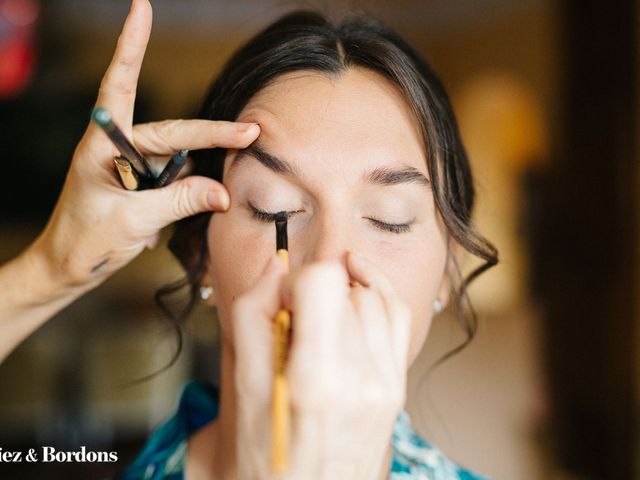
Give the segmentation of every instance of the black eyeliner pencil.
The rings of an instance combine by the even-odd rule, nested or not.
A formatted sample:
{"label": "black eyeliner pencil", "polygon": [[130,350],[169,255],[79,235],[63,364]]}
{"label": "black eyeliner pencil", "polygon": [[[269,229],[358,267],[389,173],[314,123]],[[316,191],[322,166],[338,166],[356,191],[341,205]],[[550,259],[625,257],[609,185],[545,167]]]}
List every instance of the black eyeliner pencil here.
{"label": "black eyeliner pencil", "polygon": [[143,178],[149,180],[154,180],[155,178],[147,161],[117,126],[113,121],[110,112],[101,107],[95,107],[91,117],[94,122],[101,127],[121,153],[124,158],[129,161],[135,171]]}
{"label": "black eyeliner pencil", "polygon": [[154,183],[153,188],[160,188],[174,181],[178,174],[185,164],[188,153],[188,150],[182,150],[171,157],[170,161],[167,164]]}

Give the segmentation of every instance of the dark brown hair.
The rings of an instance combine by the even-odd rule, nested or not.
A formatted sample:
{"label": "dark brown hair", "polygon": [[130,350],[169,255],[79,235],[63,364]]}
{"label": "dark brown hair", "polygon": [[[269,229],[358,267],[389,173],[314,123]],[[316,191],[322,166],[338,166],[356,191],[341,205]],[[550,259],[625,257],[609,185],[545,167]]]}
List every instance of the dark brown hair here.
{"label": "dark brown hair", "polygon": [[[331,23],[322,14],[308,11],[296,11],[279,19],[251,39],[232,56],[209,90],[197,117],[205,119],[234,121],[250,99],[270,82],[283,73],[298,70],[313,70],[336,76],[353,67],[367,68],[383,76],[395,84],[413,110],[425,140],[425,149],[436,206],[444,221],[448,234],[471,253],[485,262],[464,278],[454,258],[459,284],[453,287],[452,300],[455,313],[466,335],[466,341],[439,360],[447,358],[466,346],[474,337],[478,321],[467,294],[467,287],[477,276],[497,263],[497,249],[474,229],[471,218],[474,201],[474,186],[469,163],[448,98],[441,83],[422,56],[400,35],[373,18],[363,15],[351,16],[336,24]],[[185,278],[159,291],[156,298],[163,311],[177,322],[187,316],[197,301],[199,286],[208,261],[207,228],[211,213],[204,213],[178,221],[168,246],[187,272]],[[225,149],[216,148],[194,152],[195,167],[192,174],[207,176],[222,182]],[[175,294],[186,288],[189,292],[186,301],[175,302]]]}

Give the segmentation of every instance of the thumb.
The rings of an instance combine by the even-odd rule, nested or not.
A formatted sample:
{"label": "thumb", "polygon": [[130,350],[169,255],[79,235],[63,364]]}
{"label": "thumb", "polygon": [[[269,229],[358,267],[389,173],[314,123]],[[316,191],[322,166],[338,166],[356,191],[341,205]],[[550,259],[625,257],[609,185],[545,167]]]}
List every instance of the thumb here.
{"label": "thumb", "polygon": [[138,204],[144,210],[142,218],[146,217],[156,228],[160,229],[181,219],[200,213],[210,211],[226,211],[230,203],[229,195],[224,185],[210,178],[199,176],[188,176],[169,185],[158,189],[145,190],[138,192],[140,200]]}
{"label": "thumb", "polygon": [[273,320],[279,308],[279,289],[286,270],[284,264],[280,258],[274,254],[253,286],[238,296],[233,303],[231,308],[232,326],[232,343],[236,365],[236,388],[238,393],[248,398],[268,403],[268,397],[271,390],[271,376],[273,372]]}

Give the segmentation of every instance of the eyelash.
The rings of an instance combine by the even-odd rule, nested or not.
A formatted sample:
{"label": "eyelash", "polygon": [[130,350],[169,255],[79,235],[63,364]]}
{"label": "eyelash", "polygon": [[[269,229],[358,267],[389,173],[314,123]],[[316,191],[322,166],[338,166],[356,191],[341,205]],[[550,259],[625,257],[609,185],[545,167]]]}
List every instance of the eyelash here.
{"label": "eyelash", "polygon": [[[257,219],[266,223],[274,222],[276,218],[276,213],[272,213],[263,211],[258,209],[249,202],[249,206],[253,213],[253,217]],[[303,211],[301,209],[296,211],[285,211],[288,220],[293,214],[298,213]]]}
{"label": "eyelash", "polygon": [[371,218],[366,218],[370,221],[378,228],[381,230],[386,231],[397,234],[409,232],[411,229],[411,223],[397,224],[391,224],[387,223]]}
{"label": "eyelash", "polygon": [[[411,230],[411,223],[397,224],[390,224],[371,218],[366,219],[370,221],[380,230],[396,234],[408,232]],[[275,213],[266,212],[258,209],[250,203],[249,205],[253,213],[253,217],[263,222],[268,223],[275,221]],[[301,212],[303,210],[298,210],[296,211],[287,211],[286,214],[288,219],[293,214]]]}

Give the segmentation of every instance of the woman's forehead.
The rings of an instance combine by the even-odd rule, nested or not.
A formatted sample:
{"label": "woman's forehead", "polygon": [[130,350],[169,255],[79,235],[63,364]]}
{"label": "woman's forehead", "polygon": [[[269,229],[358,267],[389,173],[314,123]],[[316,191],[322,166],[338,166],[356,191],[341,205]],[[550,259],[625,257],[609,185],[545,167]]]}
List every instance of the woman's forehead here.
{"label": "woman's forehead", "polygon": [[426,173],[425,150],[418,124],[408,104],[396,87],[381,75],[363,68],[351,68],[338,75],[314,71],[298,71],[281,75],[254,96],[239,115],[238,120],[258,122],[261,127],[260,142],[282,151],[294,153],[298,156],[309,154],[319,159],[324,158],[333,162],[339,157],[347,156],[351,159],[365,155],[386,158],[410,165]]}

